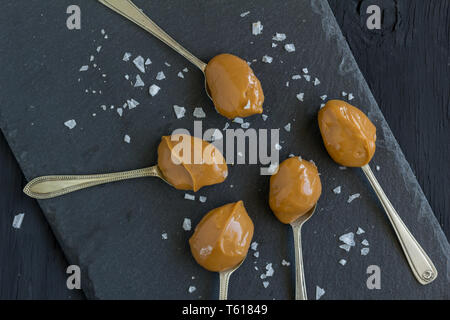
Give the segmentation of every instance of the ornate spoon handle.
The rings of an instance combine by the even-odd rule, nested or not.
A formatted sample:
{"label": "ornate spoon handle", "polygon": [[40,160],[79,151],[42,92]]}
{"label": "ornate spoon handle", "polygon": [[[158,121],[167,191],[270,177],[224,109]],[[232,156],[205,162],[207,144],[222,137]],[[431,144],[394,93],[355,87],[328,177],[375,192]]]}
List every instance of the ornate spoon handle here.
{"label": "ornate spoon handle", "polygon": [[295,292],[295,300],[307,300],[306,282],[305,281],[303,262],[302,250],[301,239],[301,230],[302,224],[297,224],[293,223],[291,226],[293,231],[295,252],[295,281],[296,285]]}
{"label": "ornate spoon handle", "polygon": [[156,166],[129,171],[113,173],[88,175],[56,175],[39,177],[34,179],[27,184],[24,189],[24,193],[33,198],[40,199],[46,199],[55,197],[86,188],[102,184],[123,180],[142,177],[155,176],[162,177],[159,168]]}
{"label": "ornate spoon handle", "polygon": [[368,164],[361,168],[362,169],[382,204],[395,231],[411,269],[418,282],[425,285],[430,283],[437,278],[438,273],[433,263],[403,222],[382,189]]}
{"label": "ornate spoon handle", "polygon": [[233,272],[233,271],[225,271],[219,273],[220,280],[219,299],[220,300],[227,300],[228,291],[229,281],[230,277]]}
{"label": "ornate spoon handle", "polygon": [[103,4],[133,22],[159,39],[183,56],[197,67],[203,72],[205,72],[206,64],[196,57],[183,47],[171,37],[138,8],[134,3],[129,0],[98,0]]}

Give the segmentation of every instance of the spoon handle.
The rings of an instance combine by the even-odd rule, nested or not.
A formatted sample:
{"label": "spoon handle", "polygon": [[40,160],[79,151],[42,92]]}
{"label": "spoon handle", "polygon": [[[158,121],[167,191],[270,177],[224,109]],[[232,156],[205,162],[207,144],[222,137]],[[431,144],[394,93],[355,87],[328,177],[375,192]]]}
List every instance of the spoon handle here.
{"label": "spoon handle", "polygon": [[226,271],[224,271],[219,273],[220,280],[219,299],[220,300],[227,300],[228,290],[230,275],[231,277],[232,272]]}
{"label": "spoon handle", "polygon": [[433,263],[403,222],[382,189],[368,164],[361,167],[382,204],[394,229],[412,271],[418,282],[424,285],[430,283],[437,278],[438,273]]}
{"label": "spoon handle", "polygon": [[306,283],[304,273],[303,258],[302,254],[301,235],[301,224],[291,224],[292,228],[294,237],[295,257],[295,281],[296,285],[295,292],[295,300],[307,300]]}
{"label": "spoon handle", "polygon": [[103,4],[133,22],[159,39],[184,57],[196,66],[203,72],[205,72],[206,64],[192,54],[178,43],[164,31],[145,14],[132,2],[129,0],[98,0]]}
{"label": "spoon handle", "polygon": [[135,178],[153,176],[160,176],[159,168],[156,165],[151,167],[129,171],[103,174],[85,175],[55,175],[38,177],[29,182],[22,191],[29,196],[36,199],[46,199],[55,197],[86,188],[111,182]]}

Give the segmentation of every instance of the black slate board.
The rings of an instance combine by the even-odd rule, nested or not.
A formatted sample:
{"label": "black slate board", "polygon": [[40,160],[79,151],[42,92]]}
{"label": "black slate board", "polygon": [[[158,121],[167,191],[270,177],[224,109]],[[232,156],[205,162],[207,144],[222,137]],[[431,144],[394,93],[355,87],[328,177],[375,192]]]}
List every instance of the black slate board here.
{"label": "black slate board", "polygon": [[[321,171],[324,190],[317,213],[303,230],[305,264],[309,296],[314,297],[315,284],[325,289],[324,299],[449,298],[449,245],[438,225],[425,198],[362,77],[328,6],[325,1],[245,2],[231,1],[224,5],[217,1],[194,2],[187,8],[182,1],[160,2],[135,2],[169,33],[204,60],[222,52],[231,52],[248,60],[259,59],[251,65],[262,82],[266,96],[265,111],[270,117],[265,123],[259,116],[249,118],[253,128],[277,128],[292,122],[292,133],[281,132],[281,159],[293,152],[315,161]],[[116,171],[146,166],[157,161],[155,152],[160,136],[180,127],[192,129],[194,119],[191,112],[183,120],[176,120],[171,105],[203,106],[208,115],[203,127],[222,128],[226,121],[214,112],[204,93],[201,73],[157,40],[94,1],[79,1],[83,18],[81,31],[69,31],[65,26],[65,10],[70,3],[65,1],[49,7],[37,1],[7,3],[3,13],[22,27],[18,29],[3,19],[0,53],[2,63],[0,125],[27,178],[54,173],[87,173]],[[84,291],[89,298],[217,298],[218,276],[198,267],[190,256],[187,243],[190,233],[180,228],[184,217],[190,217],[194,226],[209,209],[242,198],[255,224],[255,241],[260,242],[258,259],[251,257],[232,278],[229,295],[232,299],[291,299],[293,294],[291,269],[281,266],[282,258],[293,262],[292,242],[289,228],[277,222],[267,206],[268,178],[259,175],[259,166],[234,166],[226,183],[202,190],[197,194],[209,196],[206,204],[184,200],[184,194],[154,179],[144,179],[103,186],[50,200],[39,202],[69,261],[82,266]],[[371,164],[382,167],[376,174],[397,210],[434,262],[440,274],[438,280],[424,288],[414,280],[392,231],[377,200],[359,170],[354,169],[341,171],[329,158],[321,143],[316,123],[316,113],[321,102],[319,95],[337,98],[342,90],[356,95],[353,103],[361,107],[378,127],[377,153]],[[162,92],[151,99],[146,90],[134,89],[123,77],[125,73],[134,76],[138,71],[133,65],[122,61],[124,51],[150,57],[153,63],[143,78],[147,85],[154,83],[157,71],[164,70],[168,79],[162,82]],[[366,230],[365,238],[370,242],[370,254],[364,257],[359,254],[360,244],[348,253],[338,248],[338,236],[359,226]],[[382,289],[373,291],[366,289],[366,267],[372,264],[380,265],[382,272]],[[120,105],[128,98],[134,98],[142,104],[120,118],[114,110],[101,111],[100,105]],[[288,54],[281,46],[271,49],[271,37],[276,32],[285,32],[298,50]],[[320,79],[321,85],[291,80],[289,89],[283,84],[304,67],[308,67],[311,75]],[[265,290],[259,277],[267,262],[272,262],[276,271]],[[78,73],[80,66],[88,64],[91,53],[101,70]],[[261,20],[264,26],[263,35],[251,36],[251,22]],[[62,124],[68,119],[77,119],[78,126],[70,131]],[[363,197],[347,205],[347,195],[360,192]],[[274,57],[273,64],[264,64],[259,61],[264,53]],[[343,193],[337,197],[331,190],[338,185],[343,185]],[[183,80],[176,73],[186,66],[190,69]],[[297,92],[305,92],[305,102],[299,103],[295,97]],[[124,134],[132,136],[131,145],[123,142]],[[192,295],[186,291],[191,284],[198,288]],[[349,260],[344,268],[336,262],[342,258]],[[168,232],[169,240],[161,240],[161,232]],[[99,31],[103,28],[110,38],[104,39]],[[242,18],[238,14],[250,10],[250,16]],[[87,88],[103,94],[84,93]],[[5,37],[14,31],[16,38]],[[172,64],[170,68],[164,66],[165,60]],[[95,52],[98,45],[102,46],[100,53]],[[107,74],[106,84],[101,74]]]}

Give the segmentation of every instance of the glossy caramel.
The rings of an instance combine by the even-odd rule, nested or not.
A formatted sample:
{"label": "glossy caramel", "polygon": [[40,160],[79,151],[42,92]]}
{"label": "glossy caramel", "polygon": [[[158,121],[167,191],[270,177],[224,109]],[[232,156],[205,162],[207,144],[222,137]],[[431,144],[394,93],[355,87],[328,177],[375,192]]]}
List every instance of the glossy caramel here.
{"label": "glossy caramel", "polygon": [[264,94],[260,82],[247,63],[247,62],[236,56],[229,54],[221,54],[214,57],[208,64],[205,72],[207,84],[209,91],[216,109],[219,113],[228,118],[233,119],[237,117],[245,117],[257,114],[261,114],[263,111]]}
{"label": "glossy caramel", "polygon": [[[158,166],[166,180],[177,189],[197,191],[204,186],[216,184],[223,182],[226,178],[228,174],[228,170],[227,165],[220,151],[213,145],[199,138],[183,134],[168,136],[163,136],[158,147]],[[184,150],[190,150],[190,154],[184,154]]]}
{"label": "glossy caramel", "polygon": [[308,212],[317,202],[321,194],[322,188],[320,178],[316,166],[309,161],[303,160],[298,157],[292,157],[282,162],[279,166],[277,173],[271,176],[270,181],[269,204],[276,217],[283,223],[287,224],[291,223],[301,216]]}
{"label": "glossy caramel", "polygon": [[230,203],[212,210],[205,215],[195,229],[195,232],[189,240],[191,251],[194,258],[201,266],[208,270],[215,272],[225,271],[231,269],[239,264],[246,257],[253,235],[254,229],[254,225],[245,208],[242,200],[234,203]]}
{"label": "glossy caramel", "polygon": [[334,161],[344,166],[351,167],[361,167],[369,163],[374,154],[376,146],[376,128],[364,113],[357,108],[344,101],[338,100],[329,100],[319,112],[318,117],[319,126],[323,141],[328,152]]}

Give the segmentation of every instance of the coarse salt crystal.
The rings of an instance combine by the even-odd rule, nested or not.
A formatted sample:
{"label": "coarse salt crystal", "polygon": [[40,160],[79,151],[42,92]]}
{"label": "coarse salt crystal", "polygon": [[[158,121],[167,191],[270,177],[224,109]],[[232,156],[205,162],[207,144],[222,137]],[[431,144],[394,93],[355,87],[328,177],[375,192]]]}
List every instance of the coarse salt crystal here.
{"label": "coarse salt crystal", "polygon": [[291,43],[292,44],[286,44],[284,47],[287,52],[294,52],[295,50],[295,45]]}
{"label": "coarse salt crystal", "polygon": [[310,75],[303,75],[304,79],[308,82],[309,82],[311,78]]}
{"label": "coarse salt crystal", "polygon": [[354,235],[353,231],[348,233],[344,234],[339,237],[339,240],[350,246],[355,246]]}
{"label": "coarse salt crystal", "polygon": [[22,224],[23,220],[25,214],[24,213],[20,213],[16,215],[15,215],[13,220],[12,227],[16,229],[20,229]]}
{"label": "coarse salt crystal", "polygon": [[161,71],[157,73],[156,80],[162,80],[166,78],[166,77],[163,71]]}
{"label": "coarse salt crystal", "polygon": [[228,121],[226,124],[225,122],[224,128],[221,130],[225,130],[228,129],[230,125],[229,125]]}
{"label": "coarse salt crystal", "polygon": [[143,73],[145,73],[145,64],[144,59],[143,57],[139,55],[133,61],[133,62],[138,69],[139,70]]}
{"label": "coarse salt crystal", "polygon": [[191,229],[191,219],[187,218],[184,218],[183,224],[182,226],[185,231],[190,231]]}
{"label": "coarse salt crystal", "polygon": [[116,110],[120,117],[122,117],[123,113],[123,109],[121,108],[117,108]]}
{"label": "coarse salt crystal", "polygon": [[250,123],[249,122],[245,122],[241,124],[241,128],[246,129],[248,129],[250,127]]}
{"label": "coarse salt crystal", "polygon": [[92,54],[90,57],[90,62],[94,61],[95,58]]}
{"label": "coarse salt crystal", "polygon": [[154,84],[149,87],[149,93],[152,97],[156,95],[160,90],[161,88],[158,86]]}
{"label": "coarse salt crystal", "polygon": [[258,244],[257,242],[252,242],[250,246],[251,249],[255,251],[257,250]]}
{"label": "coarse salt crystal", "polygon": [[238,117],[237,117],[233,119],[233,122],[240,124],[243,124],[244,122],[244,120],[242,118]]}
{"label": "coarse salt crystal", "polygon": [[176,115],[177,119],[183,118],[185,115],[186,109],[183,107],[177,106],[179,105],[174,105],[173,108]]}
{"label": "coarse salt crystal", "polygon": [[344,96],[347,96],[347,92],[343,91],[342,90],[342,94],[341,92],[342,96],[346,97]]}
{"label": "coarse salt crystal", "polygon": [[309,72],[307,68],[304,68],[302,69],[303,73],[308,74],[308,72]]}
{"label": "coarse salt crystal", "polygon": [[259,256],[259,252],[257,251],[255,252],[254,252],[253,256],[254,254],[254,257],[258,258]]}
{"label": "coarse salt crystal", "polygon": [[290,262],[287,261],[283,259],[281,263],[283,266],[290,266]]}
{"label": "coarse salt crystal", "polygon": [[354,98],[354,95],[351,93],[348,94],[348,99],[351,100],[355,99]]}
{"label": "coarse salt crystal", "polygon": [[136,80],[134,86],[135,87],[141,87],[145,85],[145,84],[142,79],[139,75],[136,75]]}
{"label": "coarse salt crystal", "polygon": [[361,255],[365,256],[366,255],[369,253],[369,248],[367,247],[363,248],[361,250]]}
{"label": "coarse salt crystal", "polygon": [[301,79],[301,75],[297,74],[295,75],[294,76],[293,74],[292,79],[295,80]]}
{"label": "coarse salt crystal", "polygon": [[347,203],[350,203],[354,200],[360,197],[360,194],[359,193],[355,193],[357,194],[350,195],[347,201]]}
{"label": "coarse salt crystal", "polygon": [[287,132],[290,132],[291,130],[291,124],[289,123],[285,125],[284,128]]}
{"label": "coarse salt crystal", "polygon": [[289,81],[287,81],[285,85],[287,86],[285,87],[289,87]]}
{"label": "coarse salt crystal", "polygon": [[147,58],[145,62],[145,65],[149,65],[152,64],[152,60],[151,62],[150,58]]}
{"label": "coarse salt crystal", "polygon": [[129,135],[125,135],[124,138],[124,142],[129,143],[131,142],[131,139]]}
{"label": "coarse salt crystal", "polygon": [[300,101],[304,101],[304,93],[300,93],[296,95],[297,99]]}
{"label": "coarse salt crystal", "polygon": [[360,235],[361,234],[365,233],[365,231],[361,228],[359,226],[356,232],[356,234]]}
{"label": "coarse salt crystal", "polygon": [[377,171],[380,171],[381,167],[380,169],[380,166],[377,165],[376,168]]}
{"label": "coarse salt crystal", "polygon": [[89,68],[89,66],[87,65],[82,66],[79,70],[81,72],[87,71]]}
{"label": "coarse salt crystal", "polygon": [[319,287],[320,286],[316,286],[316,300],[318,300],[325,294],[325,290],[324,289]]}
{"label": "coarse salt crystal", "polygon": [[260,21],[258,21],[253,23],[252,24],[252,34],[254,35],[258,35],[262,33],[263,27],[263,26]]}
{"label": "coarse salt crystal", "polygon": [[102,47],[103,46],[98,46],[96,49],[97,52],[99,53],[101,51]]}
{"label": "coarse salt crystal", "polygon": [[72,119],[73,120],[69,120],[65,122],[64,121],[64,125],[70,129],[73,129],[76,125],[76,121]]}
{"label": "coarse salt crystal", "polygon": [[161,236],[163,240],[167,240],[168,238],[168,234],[166,233],[162,233]]}
{"label": "coarse salt crystal", "polygon": [[185,67],[182,71],[186,73],[189,71],[187,67]]}
{"label": "coarse salt crystal", "polygon": [[277,46],[277,44],[275,43],[273,43],[271,44],[272,48],[278,47]]}
{"label": "coarse salt crystal", "polygon": [[269,285],[269,281],[264,281],[263,284],[264,288],[267,288]]}
{"label": "coarse salt crystal", "polygon": [[107,105],[101,105],[100,108],[104,110],[105,112],[107,107],[105,106]]}
{"label": "coarse salt crystal", "polygon": [[341,192],[341,186],[337,186],[337,187],[333,189],[333,192],[336,194],[340,194]]}
{"label": "coarse salt crystal", "polygon": [[264,55],[262,58],[262,62],[267,63],[271,63],[273,60],[273,58],[267,55]]}
{"label": "coarse salt crystal", "polygon": [[360,243],[365,246],[369,246],[369,243],[367,239],[365,239]]}
{"label": "coarse salt crystal", "polygon": [[195,200],[195,195],[190,195],[192,194],[185,193],[184,198],[184,199],[189,200],[193,200],[191,201]]}
{"label": "coarse salt crystal", "polygon": [[314,83],[315,87],[316,86],[320,84],[320,80],[317,78],[315,78]]}
{"label": "coarse salt crystal", "polygon": [[324,101],[327,97],[327,95],[323,95],[319,97],[322,98],[320,99]]}
{"label": "coarse salt crystal", "polygon": [[177,76],[181,78],[184,78],[184,74],[180,71],[181,72],[178,72]]}
{"label": "coarse salt crystal", "polygon": [[250,12],[251,11],[247,11],[242,13],[241,12],[240,17],[243,17],[247,16]]}
{"label": "coarse salt crystal", "polygon": [[277,142],[274,146],[275,149],[279,151],[280,150],[282,149],[282,146],[278,143]]}
{"label": "coarse salt crystal", "polygon": [[199,200],[201,203],[205,203],[207,201],[207,197],[205,196],[199,196]]}
{"label": "coarse salt crystal", "polygon": [[197,118],[205,118],[206,116],[205,112],[204,111],[201,107],[196,107],[193,112],[193,116]]}
{"label": "coarse salt crystal", "polygon": [[272,277],[274,273],[274,270],[272,266],[272,263],[267,263],[265,269],[266,267],[266,274],[265,272],[266,277]]}
{"label": "coarse salt crystal", "polygon": [[282,33],[276,33],[272,38],[272,40],[277,41],[284,41],[286,38],[286,34]]}
{"label": "coarse salt crystal", "polygon": [[350,251],[351,246],[347,244],[342,244],[344,245],[341,245],[338,247],[348,252]]}
{"label": "coarse salt crystal", "polygon": [[189,286],[188,291],[190,293],[194,293],[192,292],[196,291],[196,287],[194,286]]}
{"label": "coarse salt crystal", "polygon": [[347,262],[345,259],[340,259],[339,262],[343,267]]}
{"label": "coarse salt crystal", "polygon": [[137,107],[140,103],[137,101],[133,99],[129,99],[131,100],[127,100],[127,103],[128,107],[130,110]]}
{"label": "coarse salt crystal", "polygon": [[125,52],[125,53],[122,60],[125,61],[129,61],[129,60],[132,55],[131,53],[127,52]]}
{"label": "coarse salt crystal", "polygon": [[268,117],[267,115],[263,114],[261,116],[264,122],[265,121],[266,121]]}

